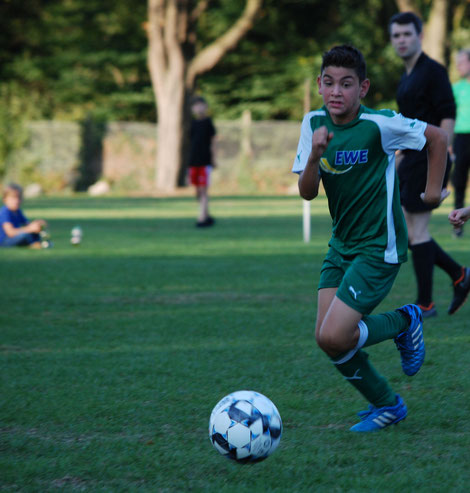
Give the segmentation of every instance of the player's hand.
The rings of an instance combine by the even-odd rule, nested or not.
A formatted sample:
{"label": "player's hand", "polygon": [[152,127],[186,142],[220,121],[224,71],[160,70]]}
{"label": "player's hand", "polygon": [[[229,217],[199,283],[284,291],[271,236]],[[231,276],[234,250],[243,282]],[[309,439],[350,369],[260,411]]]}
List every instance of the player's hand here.
{"label": "player's hand", "polygon": [[453,147],[454,146],[450,145],[448,147],[448,154],[451,161],[453,163],[455,162],[455,158],[456,158]]}
{"label": "player's hand", "polygon": [[465,214],[465,209],[456,209],[451,212],[448,217],[449,221],[454,227],[458,227],[463,226],[463,225],[466,221],[469,215]]}
{"label": "player's hand", "polygon": [[332,139],[334,134],[332,132],[328,132],[327,126],[322,126],[315,130],[313,134],[312,141],[312,150],[311,155],[314,160],[317,161],[319,160],[327,148],[329,143]]}
{"label": "player's hand", "polygon": [[34,220],[28,224],[28,231],[32,233],[38,233],[41,231],[43,226],[42,221],[38,220]]}
{"label": "player's hand", "polygon": [[428,205],[434,208],[437,208],[450,194],[450,192],[445,188],[440,191],[440,196],[431,196],[425,192],[420,194],[420,197],[423,202]]}

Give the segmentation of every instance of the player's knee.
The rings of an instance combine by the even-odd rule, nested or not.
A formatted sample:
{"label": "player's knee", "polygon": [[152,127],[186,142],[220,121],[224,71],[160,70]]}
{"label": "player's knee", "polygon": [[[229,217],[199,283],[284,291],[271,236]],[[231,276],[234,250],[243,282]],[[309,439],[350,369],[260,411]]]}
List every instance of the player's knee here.
{"label": "player's knee", "polygon": [[335,334],[331,332],[323,331],[318,331],[316,334],[316,341],[318,346],[326,353],[331,356],[337,355],[350,349],[350,344],[347,344],[347,341],[344,341]]}

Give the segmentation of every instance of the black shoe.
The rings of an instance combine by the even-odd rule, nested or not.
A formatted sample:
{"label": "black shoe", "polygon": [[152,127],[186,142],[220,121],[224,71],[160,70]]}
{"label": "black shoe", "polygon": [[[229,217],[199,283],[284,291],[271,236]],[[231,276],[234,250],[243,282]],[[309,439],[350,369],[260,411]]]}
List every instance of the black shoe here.
{"label": "black shoe", "polygon": [[210,216],[209,216],[203,221],[199,221],[196,223],[196,227],[200,228],[212,226],[215,222],[214,218]]}
{"label": "black shoe", "polygon": [[457,311],[463,304],[465,302],[470,291],[470,268],[462,267],[462,275],[454,284],[454,296],[448,309],[448,314],[451,315]]}
{"label": "black shoe", "polygon": [[419,304],[418,305],[422,312],[422,319],[434,317],[438,315],[434,302],[432,302],[427,306]]}

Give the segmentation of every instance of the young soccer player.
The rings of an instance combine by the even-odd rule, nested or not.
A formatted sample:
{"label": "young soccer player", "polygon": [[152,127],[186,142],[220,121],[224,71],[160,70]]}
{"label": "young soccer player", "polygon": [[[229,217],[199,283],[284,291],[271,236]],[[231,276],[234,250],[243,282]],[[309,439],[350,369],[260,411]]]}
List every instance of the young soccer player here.
{"label": "young soccer player", "polygon": [[404,373],[411,376],[419,371],[425,356],[421,311],[417,305],[406,305],[393,311],[375,315],[369,315],[389,292],[407,253],[407,231],[401,207],[395,168],[395,150],[407,148],[421,149],[427,144],[429,159],[428,183],[422,197],[423,203],[439,205],[446,160],[447,136],[441,129],[418,120],[407,119],[389,110],[374,111],[361,105],[361,99],[367,94],[370,84],[366,76],[366,65],[362,54],[355,48],[343,45],[335,47],[325,54],[317,83],[325,106],[304,116],[293,172],[299,174],[299,192],[304,199],[311,200],[317,197],[320,179],[326,192],[332,221],[332,235],[320,275],[316,328],[315,332],[317,344],[331,359],[336,368],[370,403],[369,409],[358,414],[362,420],[350,429],[356,432],[368,432],[380,430],[405,418],[408,411],[401,397],[392,390],[386,379],[375,370],[363,348],[393,338],[401,355],[401,363]]}

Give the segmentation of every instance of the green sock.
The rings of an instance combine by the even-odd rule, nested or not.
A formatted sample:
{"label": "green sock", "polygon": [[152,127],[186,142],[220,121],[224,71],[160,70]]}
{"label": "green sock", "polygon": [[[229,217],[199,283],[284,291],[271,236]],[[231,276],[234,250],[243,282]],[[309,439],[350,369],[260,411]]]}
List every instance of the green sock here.
{"label": "green sock", "polygon": [[409,323],[403,314],[396,311],[386,312],[379,315],[365,315],[361,321],[365,323],[368,329],[368,336],[362,348],[376,344],[385,340],[392,339],[408,328]]}
{"label": "green sock", "polygon": [[[379,374],[368,360],[368,354],[364,351],[358,350],[353,357],[344,363],[334,364],[344,377],[348,381],[371,403],[376,407],[393,406],[397,403],[395,394],[389,385],[386,379]],[[342,358],[340,357],[331,360],[338,361]]]}

